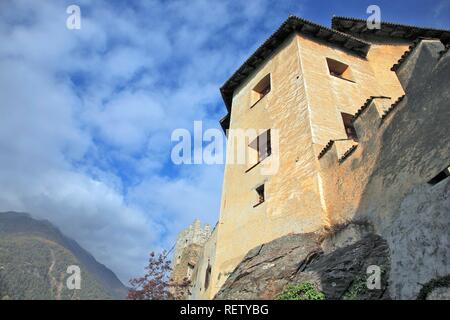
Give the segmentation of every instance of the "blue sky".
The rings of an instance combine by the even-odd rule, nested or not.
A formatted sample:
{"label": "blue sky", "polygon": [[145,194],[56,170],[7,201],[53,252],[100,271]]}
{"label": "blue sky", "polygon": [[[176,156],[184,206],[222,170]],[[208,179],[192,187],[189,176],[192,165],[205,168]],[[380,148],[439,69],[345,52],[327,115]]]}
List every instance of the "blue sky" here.
{"label": "blue sky", "polygon": [[[123,281],[142,272],[149,250],[170,249],[178,232],[197,217],[213,225],[218,218],[223,170],[221,165],[174,166],[170,161],[171,133],[176,128],[193,129],[194,120],[202,120],[204,128],[219,128],[217,121],[226,113],[218,88],[260,44],[291,14],[329,26],[333,14],[366,18],[366,9],[371,3],[381,6],[382,20],[433,27],[449,28],[450,0],[422,1],[264,1],[147,1],[44,1],[2,0],[0,4],[0,166],[0,210],[25,211],[50,220],[116,272]],[[79,4],[82,14],[82,30],[66,29],[67,5]]]}

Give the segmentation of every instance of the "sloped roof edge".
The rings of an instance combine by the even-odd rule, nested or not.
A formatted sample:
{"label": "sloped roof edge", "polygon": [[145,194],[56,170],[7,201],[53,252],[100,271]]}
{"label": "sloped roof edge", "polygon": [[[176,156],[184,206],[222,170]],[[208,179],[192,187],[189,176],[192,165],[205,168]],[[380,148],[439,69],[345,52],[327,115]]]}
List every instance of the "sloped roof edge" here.
{"label": "sloped roof edge", "polygon": [[381,36],[411,40],[415,40],[419,37],[438,38],[444,43],[450,42],[450,30],[433,28],[429,27],[424,27],[413,25],[402,24],[382,21],[381,24],[381,29],[377,29],[371,30],[366,27],[367,20],[358,18],[339,16],[334,16],[332,19],[332,28],[345,33],[348,32],[356,34],[372,34]]}
{"label": "sloped roof edge", "polygon": [[222,97],[230,113],[231,107],[233,91],[268,57],[274,52],[291,33],[296,32],[303,34],[311,35],[339,46],[345,50],[349,50],[361,56],[365,57],[370,47],[370,43],[364,41],[347,34],[315,23],[296,16],[289,16],[281,25],[238,69],[223,85],[220,89]]}

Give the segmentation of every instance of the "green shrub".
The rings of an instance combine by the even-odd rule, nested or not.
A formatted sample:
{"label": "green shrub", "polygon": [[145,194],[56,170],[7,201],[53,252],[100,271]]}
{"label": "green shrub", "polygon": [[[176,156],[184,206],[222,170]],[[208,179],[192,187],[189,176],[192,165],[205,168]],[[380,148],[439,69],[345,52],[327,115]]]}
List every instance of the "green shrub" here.
{"label": "green shrub", "polygon": [[286,286],[282,292],[276,297],[276,300],[325,300],[325,295],[321,292],[317,290],[313,284],[306,282],[306,283],[291,285]]}
{"label": "green shrub", "polygon": [[364,277],[356,277],[350,286],[344,294],[343,297],[344,300],[357,300],[359,296],[363,294],[367,291],[367,287],[366,280]]}

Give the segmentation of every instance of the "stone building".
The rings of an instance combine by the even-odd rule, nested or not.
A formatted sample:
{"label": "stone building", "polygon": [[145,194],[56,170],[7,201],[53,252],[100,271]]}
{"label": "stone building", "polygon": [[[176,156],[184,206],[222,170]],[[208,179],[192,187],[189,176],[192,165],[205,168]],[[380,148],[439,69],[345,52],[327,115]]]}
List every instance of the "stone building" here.
{"label": "stone building", "polygon": [[[426,283],[432,276],[449,274],[449,179],[450,151],[449,100],[449,53],[450,31],[388,23],[381,23],[381,29],[369,30],[364,20],[334,16],[331,29],[291,15],[222,86],[221,91],[228,113],[221,121],[222,128],[228,133],[227,159],[235,158],[236,146],[232,132],[236,129],[258,129],[265,134],[245,141],[250,153],[256,149],[256,161],[242,164],[228,163],[225,168],[220,218],[201,261],[193,272],[197,289],[193,298],[212,299],[251,249],[286,235],[310,233],[357,218],[369,219],[376,232],[389,242],[392,266],[390,273],[391,296],[395,298],[412,298],[417,292],[417,282]],[[266,175],[261,168],[273,166],[275,161],[277,170]],[[412,247],[420,252],[420,262],[411,250]]]}
{"label": "stone building", "polygon": [[215,253],[217,237],[217,224],[210,236],[204,244],[199,257],[198,262],[195,267],[193,273],[192,277],[192,281],[191,294],[189,298],[195,300],[201,300],[208,299],[214,295],[211,276],[212,271],[212,267],[215,263]]}
{"label": "stone building", "polygon": [[193,273],[196,266],[202,253],[205,242],[210,237],[211,233],[210,226],[206,223],[202,229],[200,220],[197,219],[187,228],[178,234],[172,261],[172,269],[171,280],[175,283],[181,283],[186,280],[193,281]]}

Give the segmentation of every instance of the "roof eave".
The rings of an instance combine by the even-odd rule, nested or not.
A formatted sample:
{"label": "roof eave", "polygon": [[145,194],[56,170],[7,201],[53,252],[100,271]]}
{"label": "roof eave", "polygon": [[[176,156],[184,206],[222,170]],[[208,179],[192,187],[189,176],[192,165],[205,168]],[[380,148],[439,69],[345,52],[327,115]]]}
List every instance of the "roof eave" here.
{"label": "roof eave", "polygon": [[232,96],[235,89],[281,45],[288,36],[295,32],[302,34],[311,35],[318,38],[332,43],[361,56],[365,57],[369,50],[371,44],[345,33],[329,28],[301,18],[294,16],[289,16],[271,36],[243,63],[240,67],[223,85],[220,90],[224,101],[229,112],[231,112],[232,104]]}
{"label": "roof eave", "polygon": [[375,29],[371,30],[363,26],[367,21],[363,19],[339,16],[334,16],[332,19],[332,28],[339,31],[355,34],[368,34],[414,41],[419,37],[436,38],[440,39],[444,43],[450,42],[450,30],[422,27],[413,25],[401,24],[381,21],[381,29]]}

